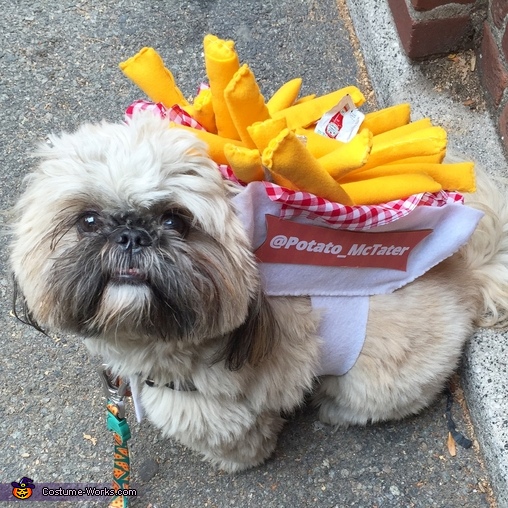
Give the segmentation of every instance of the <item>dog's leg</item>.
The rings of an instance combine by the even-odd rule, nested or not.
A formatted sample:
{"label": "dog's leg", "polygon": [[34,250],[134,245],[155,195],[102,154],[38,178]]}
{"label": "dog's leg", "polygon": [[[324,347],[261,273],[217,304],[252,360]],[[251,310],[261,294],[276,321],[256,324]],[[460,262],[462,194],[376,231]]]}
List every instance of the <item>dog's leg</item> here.
{"label": "dog's leg", "polygon": [[170,437],[176,439],[186,446],[202,454],[204,458],[219,468],[229,472],[234,472],[256,466],[264,462],[271,454],[275,448],[278,435],[285,421],[274,411],[264,411],[257,414],[246,401],[225,398],[215,399],[196,392],[173,391],[165,387],[143,388],[142,401],[151,422],[161,429],[165,437]]}
{"label": "dog's leg", "polygon": [[204,457],[220,469],[231,473],[254,467],[263,463],[271,456],[276,446],[278,436],[284,424],[284,419],[274,412],[267,411],[257,416],[253,425],[248,428],[241,435],[229,436],[218,444],[215,436],[210,436],[204,448],[200,449]]}
{"label": "dog's leg", "polygon": [[354,367],[342,377],[324,377],[316,395],[316,402],[320,407],[320,419],[327,423],[342,426],[395,419],[416,413],[428,405],[441,390],[446,380],[454,371],[460,358],[464,344],[472,333],[478,304],[475,291],[463,270],[465,264],[459,256],[443,263],[416,281],[392,294],[375,296],[371,298],[366,340],[362,351]]}

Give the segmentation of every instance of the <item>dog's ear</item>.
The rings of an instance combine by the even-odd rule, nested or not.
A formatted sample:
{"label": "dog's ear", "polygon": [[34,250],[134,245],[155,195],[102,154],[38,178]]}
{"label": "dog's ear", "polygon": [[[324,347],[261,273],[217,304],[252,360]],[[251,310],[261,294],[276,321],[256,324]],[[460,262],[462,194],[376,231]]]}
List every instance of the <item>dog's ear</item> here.
{"label": "dog's ear", "polygon": [[214,359],[215,362],[224,360],[227,368],[231,370],[238,370],[246,364],[257,365],[270,353],[279,336],[279,326],[272,308],[269,301],[260,289],[258,293],[250,302],[248,314],[243,324],[227,336],[225,345]]}
{"label": "dog's ear", "polygon": [[[14,315],[18,320],[24,324],[31,326],[37,330],[47,336],[47,334],[39,325],[35,319],[34,319],[29,310],[24,296],[20,290],[19,285],[16,279],[13,274],[13,293],[12,310]],[[20,309],[18,312],[18,306]]]}

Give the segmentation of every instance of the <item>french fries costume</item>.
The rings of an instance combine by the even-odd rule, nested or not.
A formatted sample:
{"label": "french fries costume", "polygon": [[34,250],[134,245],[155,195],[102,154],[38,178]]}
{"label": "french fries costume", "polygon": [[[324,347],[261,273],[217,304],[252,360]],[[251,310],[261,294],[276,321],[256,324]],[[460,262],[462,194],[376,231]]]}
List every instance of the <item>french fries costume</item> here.
{"label": "french fries costume", "polygon": [[[447,132],[427,118],[412,121],[410,104],[399,104],[362,115],[363,120],[349,140],[343,141],[316,133],[316,123],[346,97],[356,109],[366,101],[358,87],[347,86],[323,95],[299,97],[303,79],[296,77],[285,83],[266,101],[252,69],[239,58],[234,42],[208,34],[204,39],[204,62],[209,84],[201,89],[193,100],[185,98],[174,78],[154,49],[146,48],[119,65],[121,69],[156,105],[156,111],[177,112],[170,128],[190,130],[207,144],[210,156],[225,176],[244,188],[232,199],[258,258],[264,290],[268,295],[309,296],[314,307],[324,310],[320,331],[325,343],[320,374],[342,375],[352,367],[363,345],[370,295],[391,292],[412,281],[455,252],[467,241],[482,216],[481,212],[463,205],[459,192],[475,192],[475,176],[473,162],[446,163]],[[408,248],[406,239],[415,233],[420,239]],[[278,261],[271,261],[270,252],[279,256]],[[405,263],[394,263],[398,255]],[[182,115],[187,115],[189,121],[181,122]],[[331,234],[326,242],[319,239]],[[336,351],[339,341],[343,349]]]}

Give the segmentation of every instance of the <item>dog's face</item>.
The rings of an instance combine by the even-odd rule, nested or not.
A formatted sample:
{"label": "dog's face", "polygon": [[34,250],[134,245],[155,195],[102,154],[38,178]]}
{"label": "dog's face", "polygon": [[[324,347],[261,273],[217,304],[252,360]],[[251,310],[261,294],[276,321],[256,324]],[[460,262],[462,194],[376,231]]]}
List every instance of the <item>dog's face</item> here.
{"label": "dog's face", "polygon": [[144,114],[136,117],[128,124],[85,125],[75,133],[51,138],[51,144],[40,149],[38,155],[43,159],[37,170],[29,176],[27,188],[17,205],[11,263],[27,317],[43,329],[60,330],[113,340],[122,334],[136,340],[182,340],[197,342],[233,332],[248,321],[249,314],[259,312],[259,284],[256,266],[243,230],[231,207],[227,190],[215,165],[208,157],[204,146],[193,136],[150,115]]}

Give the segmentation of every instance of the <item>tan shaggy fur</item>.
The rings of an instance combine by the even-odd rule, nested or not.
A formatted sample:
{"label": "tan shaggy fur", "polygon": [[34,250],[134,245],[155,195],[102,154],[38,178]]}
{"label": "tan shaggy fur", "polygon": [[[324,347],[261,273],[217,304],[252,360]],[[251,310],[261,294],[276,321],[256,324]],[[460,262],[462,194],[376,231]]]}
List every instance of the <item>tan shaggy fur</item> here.
{"label": "tan shaggy fur", "polygon": [[[262,292],[257,265],[243,229],[229,200],[234,189],[223,181],[200,140],[150,115],[139,115],[127,124],[85,125],[75,133],[51,137],[51,144],[40,148],[41,165],[27,179],[27,187],[16,208],[11,263],[19,292],[18,300],[28,321],[46,330],[69,331],[83,335],[91,352],[101,356],[115,374],[149,379],[154,386],[143,385],[141,400],[148,417],[165,433],[196,450],[221,469],[236,471],[260,464],[272,453],[283,422],[282,413],[296,408],[312,388],[321,420],[332,425],[364,424],[417,413],[434,399],[458,364],[464,346],[476,325],[505,326],[508,320],[508,211],[505,192],[480,172],[477,195],[467,197],[469,204],[485,211],[485,216],[470,241],[461,251],[401,290],[371,298],[365,345],[354,367],[344,376],[315,379],[320,354],[319,319],[307,298],[267,298]],[[178,390],[164,385],[179,383],[196,389]]]}

